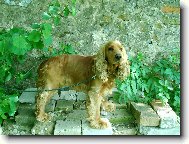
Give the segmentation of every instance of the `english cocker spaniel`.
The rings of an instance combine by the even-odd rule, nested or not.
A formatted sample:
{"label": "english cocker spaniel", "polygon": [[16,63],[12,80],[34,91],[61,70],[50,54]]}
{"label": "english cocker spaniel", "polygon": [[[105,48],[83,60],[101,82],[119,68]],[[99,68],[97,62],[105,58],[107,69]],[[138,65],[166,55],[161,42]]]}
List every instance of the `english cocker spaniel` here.
{"label": "english cocker spaniel", "polygon": [[[86,102],[86,105],[88,116],[87,120],[89,121],[91,127],[98,128],[102,129],[107,127],[107,122],[103,121],[100,117],[100,108],[103,107],[107,111],[111,111],[115,110],[115,105],[107,100],[106,96],[111,94],[111,90],[114,86],[114,80],[117,78],[123,80],[128,76],[130,72],[130,68],[125,48],[121,44],[119,41],[115,40],[116,41],[111,41],[102,46],[96,55],[91,56],[69,55],[64,54],[59,56],[53,57],[45,61],[39,66],[38,71],[38,78],[37,85],[39,92],[36,98],[36,117],[38,121],[45,121],[49,119],[48,113],[45,113],[45,107],[48,102],[54,93],[57,92],[56,90],[52,91],[46,91],[44,90],[56,89],[61,87],[68,86],[78,83],[85,80],[90,79],[91,80],[78,86],[74,87],[74,90],[78,91],[82,91],[88,94]],[[93,76],[96,78],[94,79],[91,79]]]}

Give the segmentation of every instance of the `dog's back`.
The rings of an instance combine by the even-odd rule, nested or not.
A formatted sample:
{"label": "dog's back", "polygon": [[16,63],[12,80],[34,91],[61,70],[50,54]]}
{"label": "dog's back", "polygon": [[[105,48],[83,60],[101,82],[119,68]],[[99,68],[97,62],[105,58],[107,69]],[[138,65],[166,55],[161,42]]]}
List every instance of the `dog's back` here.
{"label": "dog's back", "polygon": [[41,63],[38,69],[38,76],[37,87],[44,89],[42,88],[50,89],[57,88],[63,86],[67,86],[72,85],[76,83],[80,82],[93,76],[93,72],[92,69],[94,62],[94,56],[89,56],[71,55],[63,55],[59,56],[53,57]]}

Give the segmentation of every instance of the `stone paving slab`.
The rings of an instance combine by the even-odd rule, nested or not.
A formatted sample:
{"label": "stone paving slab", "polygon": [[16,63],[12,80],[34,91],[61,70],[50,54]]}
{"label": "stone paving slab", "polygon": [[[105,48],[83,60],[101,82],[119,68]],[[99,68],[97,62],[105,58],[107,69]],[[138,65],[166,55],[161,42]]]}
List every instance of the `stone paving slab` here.
{"label": "stone paving slab", "polygon": [[80,120],[68,121],[59,120],[57,121],[56,122],[54,133],[54,135],[81,135],[81,122]]}
{"label": "stone paving slab", "polygon": [[[34,104],[35,102],[35,98],[37,94],[37,90],[37,88],[28,88],[24,90],[27,91],[36,91],[36,92],[24,92],[20,95],[19,100],[20,103],[29,103]],[[59,93],[57,93],[53,95],[52,98],[54,100],[59,100],[60,98],[58,94]]]}
{"label": "stone paving slab", "polygon": [[134,122],[135,120],[135,119],[132,114],[125,109],[116,109],[115,112],[110,113],[109,112],[107,116],[104,117],[107,117],[112,124],[118,124],[127,123],[131,121]]}
{"label": "stone paving slab", "polygon": [[58,100],[56,105],[55,110],[62,110],[66,112],[70,112],[73,111],[73,106],[74,100],[68,100],[70,101],[66,100]]}
{"label": "stone paving slab", "polygon": [[50,112],[54,111],[56,102],[55,100],[50,100],[50,101],[47,105],[45,110],[47,111],[45,112]]}
{"label": "stone paving slab", "polygon": [[148,105],[143,103],[139,103],[131,102],[130,107],[132,113],[136,119],[136,121],[139,125],[146,126],[159,126],[160,122],[160,118],[159,117],[153,109]]}
{"label": "stone paving slab", "polygon": [[77,101],[82,101],[86,100],[87,95],[85,93],[81,92],[77,92]]}
{"label": "stone paving slab", "polygon": [[19,124],[15,124],[17,123],[12,120],[5,120],[3,125],[2,130],[3,130],[2,135],[31,135],[31,130],[32,126],[26,126]]}
{"label": "stone paving slab", "polygon": [[18,114],[23,115],[35,115],[35,104],[21,103],[20,102],[18,109]]}
{"label": "stone paving slab", "polygon": [[180,126],[179,126],[172,128],[166,128],[152,127],[144,126],[140,126],[139,129],[139,133],[143,135],[180,135]]}
{"label": "stone paving slab", "polygon": [[52,135],[54,130],[54,124],[55,126],[54,122],[49,121],[47,122],[43,122],[35,121],[35,123],[32,129],[31,130],[32,135]]}
{"label": "stone paving slab", "polygon": [[87,114],[86,110],[74,110],[73,113],[70,113],[68,114],[66,119],[71,120],[86,120],[87,116]]}
{"label": "stone paving slab", "polygon": [[125,104],[113,103],[116,105],[116,109],[126,109],[127,107],[127,105]]}
{"label": "stone paving slab", "polygon": [[16,123],[22,125],[27,126],[31,126],[35,123],[34,122],[36,119],[35,115],[27,116],[29,115],[18,115],[14,117],[16,118],[15,119]]}
{"label": "stone paving slab", "polygon": [[160,100],[155,100],[151,102],[151,104],[152,108],[156,111],[159,116],[161,120],[160,119],[160,123],[159,127],[164,128],[172,128],[178,126],[178,118],[176,114],[168,104],[164,105],[163,104]]}
{"label": "stone paving slab", "polygon": [[74,109],[76,109],[85,110],[86,108],[85,101],[80,101],[82,100],[74,102]]}
{"label": "stone paving slab", "polygon": [[[37,94],[37,92],[23,92],[19,98],[19,102],[22,103],[33,103],[31,104],[35,103],[35,97]],[[24,91],[35,91],[38,89],[36,88],[28,88]]]}
{"label": "stone paving slab", "polygon": [[82,135],[112,135],[113,133],[112,127],[111,124],[108,119],[104,118],[101,118],[105,121],[108,122],[108,128],[104,129],[96,129],[92,128],[89,126],[89,122],[85,120],[82,120]]}
{"label": "stone paving slab", "polygon": [[67,91],[61,91],[60,99],[69,100],[74,100],[75,101],[77,97],[77,92],[74,91],[74,90],[71,90]]}
{"label": "stone paving slab", "polygon": [[136,135],[138,130],[136,126],[132,124],[121,124],[117,125],[114,125],[112,126],[114,130],[113,136],[114,135]]}

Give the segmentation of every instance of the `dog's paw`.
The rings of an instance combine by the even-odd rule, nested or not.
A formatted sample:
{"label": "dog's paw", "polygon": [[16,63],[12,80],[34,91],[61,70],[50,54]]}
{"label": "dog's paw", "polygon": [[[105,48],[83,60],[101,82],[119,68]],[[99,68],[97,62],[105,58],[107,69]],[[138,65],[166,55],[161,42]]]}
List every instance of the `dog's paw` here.
{"label": "dog's paw", "polygon": [[108,127],[108,123],[105,121],[101,119],[97,121],[91,121],[90,124],[91,127],[97,129],[104,129]]}
{"label": "dog's paw", "polygon": [[116,107],[115,104],[114,104],[110,102],[110,103],[107,104],[105,108],[105,111],[110,112],[111,112],[115,111]]}
{"label": "dog's paw", "polygon": [[35,118],[39,121],[42,122],[44,122],[49,121],[51,118],[51,116],[46,113],[43,114],[39,115]]}

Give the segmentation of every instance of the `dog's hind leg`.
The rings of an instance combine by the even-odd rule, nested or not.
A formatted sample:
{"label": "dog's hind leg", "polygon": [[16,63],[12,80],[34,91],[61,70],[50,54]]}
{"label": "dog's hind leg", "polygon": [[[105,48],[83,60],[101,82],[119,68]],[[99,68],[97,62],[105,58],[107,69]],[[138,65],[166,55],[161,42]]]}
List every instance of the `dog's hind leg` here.
{"label": "dog's hind leg", "polygon": [[36,113],[36,118],[37,120],[42,122],[46,121],[50,119],[50,116],[45,112],[45,108],[47,104],[53,95],[55,93],[52,91],[42,91],[44,92],[40,92],[37,96],[36,101],[36,111],[35,115]]}

